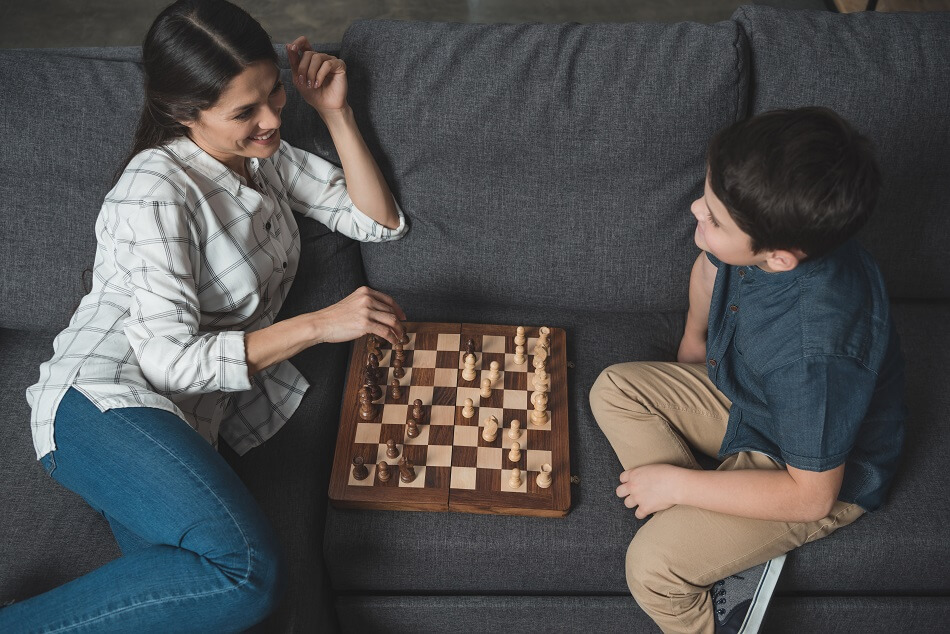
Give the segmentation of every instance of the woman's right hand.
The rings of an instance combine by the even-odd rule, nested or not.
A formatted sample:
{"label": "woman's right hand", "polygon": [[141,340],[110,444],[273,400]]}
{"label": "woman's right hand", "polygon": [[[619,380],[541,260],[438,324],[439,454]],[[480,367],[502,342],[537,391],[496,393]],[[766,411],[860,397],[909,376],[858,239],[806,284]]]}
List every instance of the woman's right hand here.
{"label": "woman's right hand", "polygon": [[364,285],[339,302],[312,314],[317,322],[318,342],[342,342],[354,340],[365,334],[374,334],[385,339],[394,345],[405,334],[401,322],[406,320],[406,315],[392,297]]}

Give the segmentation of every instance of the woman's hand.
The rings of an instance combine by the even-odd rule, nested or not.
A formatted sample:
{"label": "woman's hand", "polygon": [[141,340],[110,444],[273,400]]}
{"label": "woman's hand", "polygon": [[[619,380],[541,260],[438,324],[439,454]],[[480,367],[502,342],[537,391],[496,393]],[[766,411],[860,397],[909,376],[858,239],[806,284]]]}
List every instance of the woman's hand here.
{"label": "woman's hand", "polygon": [[405,332],[401,322],[406,320],[406,315],[394,300],[388,295],[364,286],[339,302],[312,314],[317,321],[318,335],[318,342],[342,342],[354,340],[365,334],[375,334],[395,345]]}
{"label": "woman's hand", "polygon": [[308,41],[304,36],[300,36],[294,42],[286,45],[289,63],[294,85],[303,98],[320,113],[343,109],[347,104],[346,97],[347,93],[346,66],[342,60],[326,54],[313,52]]}

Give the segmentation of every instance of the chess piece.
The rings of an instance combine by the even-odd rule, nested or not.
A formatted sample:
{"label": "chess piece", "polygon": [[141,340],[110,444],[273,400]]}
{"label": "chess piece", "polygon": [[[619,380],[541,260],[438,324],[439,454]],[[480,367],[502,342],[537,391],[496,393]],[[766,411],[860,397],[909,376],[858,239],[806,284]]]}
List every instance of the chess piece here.
{"label": "chess piece", "polygon": [[464,418],[469,419],[473,417],[475,412],[473,405],[474,405],[472,398],[465,398],[462,414]]}
{"label": "chess piece", "polygon": [[370,420],[376,417],[377,413],[377,407],[372,403],[368,389],[365,387],[360,389],[359,394],[359,404],[360,402],[359,413],[362,420]]}
{"label": "chess piece", "polygon": [[399,380],[405,376],[406,372],[403,366],[404,362],[403,359],[399,359],[398,357],[393,359],[393,376]]}
{"label": "chess piece", "polygon": [[516,331],[516,335],[513,342],[517,345],[523,346],[526,345],[525,328],[522,326],[518,326]]}
{"label": "chess piece", "polygon": [[514,418],[511,422],[511,426],[508,435],[510,439],[515,440],[521,438],[520,421]]}
{"label": "chess piece", "polygon": [[552,474],[551,476],[552,467],[550,464],[546,463],[541,465],[539,473],[536,480],[538,487],[545,489],[550,487],[552,482]]}
{"label": "chess piece", "polygon": [[368,358],[368,362],[367,364],[368,368],[367,375],[371,377],[376,382],[378,381],[379,373],[379,356],[374,353],[370,353]]}
{"label": "chess piece", "polygon": [[536,371],[540,369],[546,369],[547,351],[543,348],[538,347],[535,351],[534,356],[533,365]]}
{"label": "chess piece", "polygon": [[543,367],[537,370],[534,376],[533,383],[535,392],[550,392],[550,380],[547,373]]}
{"label": "chess piece", "polygon": [[549,342],[550,328],[546,327],[541,327],[539,331],[539,338],[535,350],[535,354],[537,354],[539,349],[543,349],[547,353],[549,352],[550,346]]}
{"label": "chess piece", "polygon": [[510,479],[508,484],[511,489],[516,489],[520,488],[522,484],[521,473],[520,469],[518,467],[514,467],[511,471]]}
{"label": "chess piece", "polygon": [[370,401],[375,401],[379,400],[382,396],[382,391],[378,384],[373,381],[367,375],[364,385],[364,389],[366,389]]}
{"label": "chess piece", "polygon": [[380,461],[377,466],[377,470],[378,478],[380,482],[387,482],[390,478],[389,464],[384,461]]}
{"label": "chess piece", "polygon": [[490,370],[488,378],[493,386],[498,380],[500,376],[499,365],[497,361],[492,361],[490,364]]}
{"label": "chess piece", "polygon": [[423,417],[424,415],[422,407],[423,403],[421,399],[414,399],[413,406],[411,412],[411,416],[414,421],[420,425],[423,421]]}
{"label": "chess piece", "polygon": [[521,447],[519,442],[513,442],[508,455],[509,461],[516,463],[520,460],[521,456]]}
{"label": "chess piece", "polygon": [[403,346],[408,344],[410,339],[409,338],[408,332],[404,332],[402,338],[397,342],[402,345],[404,345]]}
{"label": "chess piece", "polygon": [[466,343],[466,354],[474,356],[476,351],[475,348],[475,344],[473,339],[469,338]]}
{"label": "chess piece", "polygon": [[535,392],[531,399],[534,406],[534,410],[531,415],[531,421],[534,425],[541,426],[546,424],[549,420],[549,415],[546,410],[547,408],[548,398],[546,393],[540,392]]}
{"label": "chess piece", "polygon": [[360,481],[365,480],[369,473],[367,468],[364,463],[364,458],[361,456],[356,456],[353,460],[353,479]]}
{"label": "chess piece", "polygon": [[416,476],[413,463],[404,457],[399,462],[400,480],[405,483],[409,483],[413,482]]}
{"label": "chess piece", "polygon": [[414,438],[418,437],[420,433],[418,423],[413,419],[411,418],[407,420],[406,436],[410,438]]}
{"label": "chess piece", "polygon": [[399,381],[397,378],[393,378],[390,384],[390,395],[393,400],[398,400],[401,398],[402,392],[401,386]]}
{"label": "chess piece", "polygon": [[476,377],[476,373],[475,369],[476,361],[474,354],[467,354],[464,359],[464,369],[461,377],[466,381],[473,381]]}
{"label": "chess piece", "polygon": [[522,365],[526,363],[525,350],[525,345],[517,345],[514,359],[514,363],[518,365]]}
{"label": "chess piece", "polygon": [[394,439],[390,439],[386,442],[387,446],[386,456],[391,459],[394,459],[399,456],[399,452]]}
{"label": "chess piece", "polygon": [[497,420],[493,414],[484,421],[484,427],[482,433],[483,439],[487,442],[494,442],[497,436],[497,432],[499,427]]}
{"label": "chess piece", "polygon": [[370,335],[367,341],[366,348],[368,353],[376,354],[378,357],[380,354],[380,343],[376,335]]}
{"label": "chess piece", "polygon": [[491,385],[491,381],[488,377],[482,380],[480,396],[483,398],[490,398],[492,393]]}
{"label": "chess piece", "polygon": [[394,347],[394,351],[393,358],[395,362],[395,360],[404,361],[405,359],[405,354],[404,347],[402,343],[397,342]]}

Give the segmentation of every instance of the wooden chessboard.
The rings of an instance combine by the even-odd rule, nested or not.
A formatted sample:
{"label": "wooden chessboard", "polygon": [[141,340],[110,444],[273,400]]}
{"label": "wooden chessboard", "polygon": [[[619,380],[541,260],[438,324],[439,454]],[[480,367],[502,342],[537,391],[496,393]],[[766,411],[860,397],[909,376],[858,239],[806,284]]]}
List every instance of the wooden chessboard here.
{"label": "wooden chessboard", "polygon": [[[393,399],[388,386],[393,378],[393,346],[381,339],[377,382],[382,390],[373,419],[363,420],[360,415],[359,396],[367,367],[369,335],[354,342],[347,378],[329,493],[331,501],[336,507],[393,510],[456,511],[479,513],[560,517],[566,515],[570,507],[570,482],[566,344],[565,331],[551,327],[546,367],[550,380],[547,409],[550,421],[540,426],[531,422],[535,348],[540,328],[526,326],[525,364],[515,364],[515,326],[406,322],[409,341],[404,346],[405,356],[401,398]],[[407,423],[414,400],[422,400],[423,417],[417,438],[407,437]],[[474,342],[477,373],[473,381],[463,380],[463,361],[469,338]],[[517,463],[509,461],[511,420],[521,422],[521,456]],[[482,379],[488,377],[490,362],[497,361],[501,372],[488,399],[480,396]],[[500,425],[494,442],[486,442],[482,435],[484,421],[493,414]],[[401,481],[398,463],[403,456],[415,464],[415,479],[409,483]],[[542,489],[536,481],[542,463],[552,466],[552,484]],[[370,474],[360,481],[354,477],[354,457],[361,456]],[[391,464],[389,480],[381,482],[376,471],[380,460]],[[516,466],[522,471],[522,485],[516,489],[510,488],[511,469]],[[476,413],[469,419],[462,415],[465,398],[472,398]],[[400,454],[395,458],[387,458],[387,440],[394,439]]]}

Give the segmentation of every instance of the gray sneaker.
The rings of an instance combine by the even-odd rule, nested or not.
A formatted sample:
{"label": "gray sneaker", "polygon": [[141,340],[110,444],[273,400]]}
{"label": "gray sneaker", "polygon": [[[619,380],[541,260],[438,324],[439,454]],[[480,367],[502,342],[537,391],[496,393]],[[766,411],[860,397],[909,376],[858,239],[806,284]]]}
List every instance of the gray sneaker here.
{"label": "gray sneaker", "polygon": [[773,591],[786,558],[784,554],[769,561],[716,582],[710,590],[715,616],[715,633],[720,634],[753,634],[758,632],[761,625]]}

